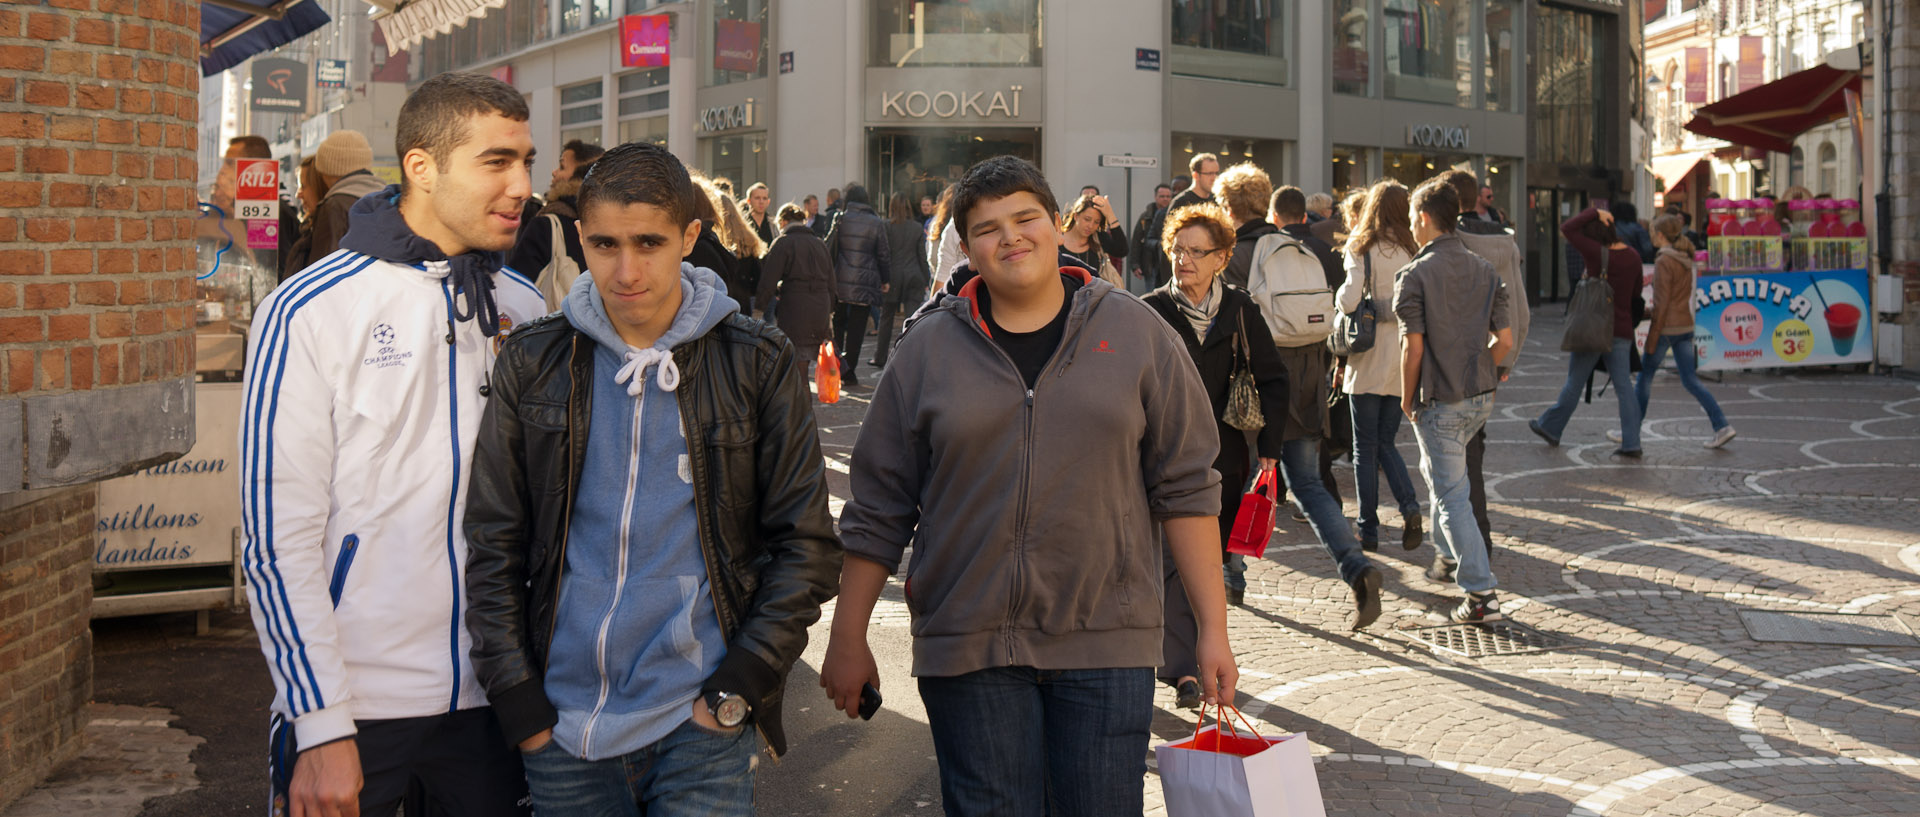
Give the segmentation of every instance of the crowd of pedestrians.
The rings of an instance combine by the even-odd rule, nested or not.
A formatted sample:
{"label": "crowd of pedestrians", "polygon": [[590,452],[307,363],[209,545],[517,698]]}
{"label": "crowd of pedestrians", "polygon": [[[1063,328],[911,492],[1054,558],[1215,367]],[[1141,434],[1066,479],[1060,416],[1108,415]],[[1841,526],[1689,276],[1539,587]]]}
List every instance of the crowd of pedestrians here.
{"label": "crowd of pedestrians", "polygon": [[[567,144],[538,197],[526,102],[505,83],[449,73],[421,83],[398,113],[400,184],[376,185],[364,136],[337,131],[302,168],[295,268],[260,307],[247,365],[242,494],[253,615],[276,687],[269,758],[276,814],[393,814],[752,814],[754,755],[785,753],[786,681],[825,602],[838,595],[819,683],[836,709],[871,716],[881,683],[868,626],[884,585],[905,568],[913,660],[949,815],[1139,814],[1156,680],[1184,707],[1232,700],[1238,677],[1226,610],[1246,600],[1245,560],[1225,549],[1249,484],[1273,474],[1351,592],[1353,630],[1381,616],[1382,478],[1407,552],[1435,544],[1427,577],[1463,592],[1443,615],[1462,624],[1501,619],[1482,472],[1488,419],[1529,327],[1518,246],[1483,184],[1456,169],[1409,189],[1386,179],[1338,198],[1275,182],[1263,168],[1200,153],[1128,225],[1091,185],[1063,208],[1036,167],[1011,156],[979,162],[936,196],[876,195],[859,181],[780,205],[768,187],[703,175],[658,146]],[[1647,369],[1628,383],[1641,254],[1613,211],[1587,210],[1562,227],[1614,292],[1614,338],[1607,354],[1574,354],[1560,400],[1530,427],[1556,445],[1588,374],[1604,362],[1618,393],[1621,455],[1635,457],[1653,369],[1670,350],[1723,445],[1734,432],[1692,372],[1691,245],[1680,217],[1662,216],[1647,235],[1657,269]],[[817,354],[831,341],[846,382],[871,400],[850,458],[851,497],[834,525],[808,380]],[[1395,444],[1403,421],[1413,427],[1427,509]],[[1349,520],[1332,469],[1351,453],[1358,517]],[[874,380],[863,386],[857,369],[870,330]],[[1372,344],[1346,341],[1365,314]]]}

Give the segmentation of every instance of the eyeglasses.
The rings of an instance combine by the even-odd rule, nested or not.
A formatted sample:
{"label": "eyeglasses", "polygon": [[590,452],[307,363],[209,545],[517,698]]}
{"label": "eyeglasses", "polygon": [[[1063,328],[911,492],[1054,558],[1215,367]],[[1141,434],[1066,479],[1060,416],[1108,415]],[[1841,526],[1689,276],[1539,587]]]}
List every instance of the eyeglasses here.
{"label": "eyeglasses", "polygon": [[1196,261],[1202,260],[1220,251],[1220,248],[1201,250],[1175,246],[1170,255],[1176,262],[1190,259]]}

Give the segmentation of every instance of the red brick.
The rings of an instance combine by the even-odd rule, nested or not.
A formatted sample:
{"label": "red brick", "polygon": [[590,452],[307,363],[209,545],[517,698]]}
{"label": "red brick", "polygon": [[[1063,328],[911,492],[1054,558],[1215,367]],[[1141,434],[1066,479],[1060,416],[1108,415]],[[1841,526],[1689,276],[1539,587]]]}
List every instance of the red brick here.
{"label": "red brick", "polygon": [[169,63],[153,58],[142,58],[136,65],[136,74],[139,81],[146,83],[162,83],[168,81],[168,71]]}
{"label": "red brick", "polygon": [[145,51],[149,50],[151,30],[148,26],[130,23],[120,23],[118,32],[119,40],[118,45],[122,48]]}
{"label": "red brick", "polygon": [[[151,227],[166,226],[170,220],[160,219],[151,225],[147,220],[143,219],[132,218],[120,220],[119,226],[120,232],[120,241],[125,242],[131,242],[148,240]],[[154,235],[152,240],[164,240],[160,236]]]}
{"label": "red brick", "polygon": [[137,192],[138,210],[145,212],[158,210],[165,206],[165,188],[158,186],[149,185],[138,187]]}
{"label": "red brick", "polygon": [[30,240],[38,242],[65,242],[70,239],[72,226],[69,220],[61,218],[31,218],[25,220],[25,235]]}
{"label": "red brick", "polygon": [[70,387],[76,390],[88,390],[94,385],[95,377],[95,356],[93,348],[82,346],[73,350],[69,357],[70,367]]}
{"label": "red brick", "polygon": [[88,339],[91,335],[91,317],[84,314],[65,314],[51,316],[48,321],[47,339],[51,341],[62,341]]}
{"label": "red brick", "polygon": [[96,268],[99,273],[105,275],[113,275],[130,274],[134,273],[133,262],[133,251],[126,249],[103,249],[96,253]]}
{"label": "red brick", "polygon": [[112,87],[82,84],[76,88],[76,105],[80,108],[86,110],[107,110],[113,108],[115,104],[115,95]]}
{"label": "red brick", "polygon": [[17,101],[17,82],[15,77],[0,77],[0,102],[12,102]]}
{"label": "red brick", "polygon": [[[120,357],[120,344],[112,344],[100,346],[96,355],[97,363],[97,384],[105,386],[119,385]],[[107,315],[103,313],[100,318],[104,319]],[[104,330],[99,333],[104,337]]]}
{"label": "red brick", "polygon": [[92,251],[83,249],[50,250],[51,267],[53,274],[59,275],[66,274],[85,274],[93,272]]}
{"label": "red brick", "polygon": [[138,134],[137,140],[139,145],[146,147],[161,147],[165,133],[163,126],[159,123],[149,122],[138,122],[137,126]]}
{"label": "red brick", "polygon": [[0,275],[42,275],[45,270],[45,254],[38,250],[0,250]]}
{"label": "red brick", "polygon": [[38,317],[0,317],[0,343],[36,343],[45,340],[45,320]]}
{"label": "red brick", "polygon": [[40,352],[40,368],[41,376],[39,386],[46,389],[64,389],[66,385],[66,362],[63,350],[50,349]]}
{"label": "red brick", "polygon": [[65,182],[54,182],[49,187],[49,205],[55,207],[86,207],[91,206],[93,198],[91,188],[85,185]]}
{"label": "red brick", "polygon": [[[20,307],[20,287],[14,283],[0,282],[0,309],[16,309]],[[0,618],[4,618],[4,614],[0,612]]]}
{"label": "red brick", "polygon": [[0,173],[9,173],[17,171],[17,158],[18,154],[16,149],[10,146],[0,146]]}
{"label": "red brick", "polygon": [[0,47],[0,69],[28,71],[41,71],[45,66],[47,52],[45,47],[8,45]]}
{"label": "red brick", "polygon": [[37,182],[0,182],[0,207],[36,207],[41,205],[43,185]]}
{"label": "red brick", "polygon": [[151,91],[135,88],[125,88],[120,91],[119,108],[122,113],[141,114],[152,112],[153,107],[153,95]]}
{"label": "red brick", "polygon": [[137,6],[135,0],[98,0],[98,10],[104,13],[115,15],[132,15],[137,13]]}
{"label": "red brick", "polygon": [[22,19],[21,14],[15,11],[0,10],[0,36],[10,36],[15,37],[19,36]]}
{"label": "red brick", "polygon": [[99,313],[96,318],[96,334],[102,338],[120,338],[130,336],[132,331],[132,320],[130,314],[124,311],[112,311]]}
{"label": "red brick", "polygon": [[0,217],[0,242],[11,242],[16,241],[18,237],[19,227],[18,219],[11,217]]}
{"label": "red brick", "polygon": [[27,16],[26,23],[27,36],[32,39],[54,41],[65,39],[72,33],[72,26],[68,17],[50,14],[35,13]]}
{"label": "red brick", "polygon": [[92,78],[95,74],[94,53],[83,51],[55,50],[48,55],[49,73],[72,78]]}
{"label": "red brick", "polygon": [[188,187],[169,186],[165,188],[166,192],[164,206],[168,210],[183,210],[193,206],[197,196],[192,189]]}
{"label": "red brick", "polygon": [[176,331],[186,328],[188,319],[188,307],[172,307],[164,310],[166,331]]}
{"label": "red brick", "polygon": [[65,83],[45,81],[30,80],[25,83],[24,92],[24,100],[27,104],[52,107],[68,107],[71,103],[70,89]]}
{"label": "red brick", "polygon": [[140,335],[150,335],[159,333],[163,330],[165,317],[162,309],[143,309],[136,312],[134,316],[135,332]]}
{"label": "red brick", "polygon": [[24,287],[24,308],[30,310],[64,309],[69,306],[71,289],[68,284],[29,284]]}
{"label": "red brick", "polygon": [[128,120],[112,120],[104,119],[98,121],[96,142],[102,144],[132,144],[134,140],[135,123]]}
{"label": "red brick", "polygon": [[110,242],[115,240],[116,230],[116,223],[114,219],[102,217],[80,217],[71,220],[73,231],[73,240],[79,242]]}
{"label": "red brick", "polygon": [[133,58],[127,55],[103,54],[97,58],[96,65],[97,76],[102,79],[128,80],[134,77]]}
{"label": "red brick", "polygon": [[46,118],[42,115],[30,113],[0,113],[0,138],[41,139],[46,135]]}
{"label": "red brick", "polygon": [[92,7],[91,0],[48,0],[49,4],[54,7],[72,10],[83,11],[91,10]]}
{"label": "red brick", "polygon": [[148,176],[147,164],[149,160],[147,154],[127,152],[117,154],[117,172],[120,176],[125,177],[142,179]]}
{"label": "red brick", "polygon": [[64,174],[69,170],[69,155],[66,149],[29,147],[24,150],[25,170],[30,173]]}
{"label": "red brick", "polygon": [[152,146],[163,144],[169,147],[188,147],[185,129],[175,124],[168,124],[163,127],[163,141]]}
{"label": "red brick", "polygon": [[81,116],[54,116],[51,134],[53,140],[89,142],[94,141],[94,118]]}
{"label": "red brick", "polygon": [[82,19],[75,22],[74,41],[81,44],[109,46],[113,45],[114,37],[114,26],[110,20],[100,19]]}
{"label": "red brick", "polygon": [[[79,304],[104,306],[114,304],[117,297],[116,285],[110,281],[83,281],[75,286],[75,299]],[[108,315],[114,313],[102,313],[99,317],[103,326]]]}
{"label": "red brick", "polygon": [[104,176],[112,173],[114,153],[103,149],[75,149],[73,153],[73,173],[84,176]]}
{"label": "red brick", "polygon": [[[26,350],[10,350],[7,354],[8,373],[6,387],[8,393],[20,393],[32,390],[34,374],[34,353]],[[0,672],[5,672],[5,667],[0,665]]]}
{"label": "red brick", "polygon": [[134,187],[122,185],[99,185],[94,192],[95,206],[101,210],[126,210],[132,208],[134,201]]}
{"label": "red brick", "polygon": [[[139,267],[138,271],[142,274],[152,274],[166,272],[165,253],[163,249],[157,248],[139,250]],[[165,300],[155,291],[149,298],[149,302],[156,302]],[[153,282],[152,287],[157,291],[160,282]]]}

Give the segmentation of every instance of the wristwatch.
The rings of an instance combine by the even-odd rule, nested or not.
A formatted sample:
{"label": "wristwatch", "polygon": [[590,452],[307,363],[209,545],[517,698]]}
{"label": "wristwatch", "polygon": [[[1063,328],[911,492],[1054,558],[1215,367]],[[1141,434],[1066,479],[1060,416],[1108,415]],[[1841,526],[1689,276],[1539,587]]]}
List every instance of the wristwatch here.
{"label": "wristwatch", "polygon": [[744,697],[728,692],[716,690],[705,694],[704,700],[714,718],[722,727],[731,728],[737,727],[744,723],[751,714],[753,708]]}

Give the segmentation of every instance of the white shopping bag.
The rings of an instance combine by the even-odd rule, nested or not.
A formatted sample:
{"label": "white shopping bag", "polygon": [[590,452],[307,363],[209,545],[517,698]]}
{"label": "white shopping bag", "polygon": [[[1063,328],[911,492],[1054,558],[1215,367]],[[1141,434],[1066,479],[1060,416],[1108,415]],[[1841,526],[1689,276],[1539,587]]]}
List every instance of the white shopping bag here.
{"label": "white shopping bag", "polygon": [[[1279,737],[1261,737],[1254,733],[1236,733],[1230,725],[1224,735],[1217,724],[1197,731],[1194,737],[1155,747],[1168,817],[1326,817],[1306,737],[1302,732]],[[1228,706],[1234,716],[1240,714]]]}

